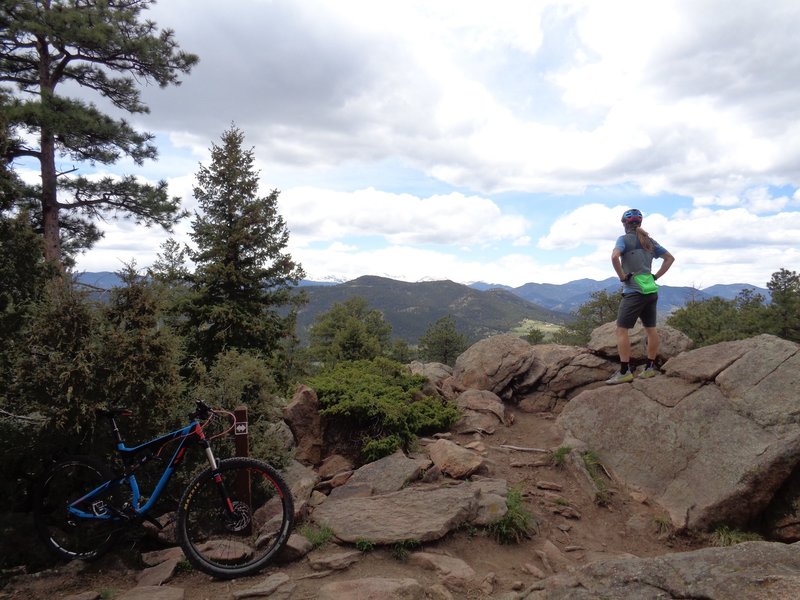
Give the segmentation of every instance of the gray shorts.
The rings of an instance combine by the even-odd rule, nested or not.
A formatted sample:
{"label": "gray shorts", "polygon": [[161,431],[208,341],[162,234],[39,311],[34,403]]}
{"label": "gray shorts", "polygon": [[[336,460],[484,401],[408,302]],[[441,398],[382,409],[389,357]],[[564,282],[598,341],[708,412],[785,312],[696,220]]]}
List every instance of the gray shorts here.
{"label": "gray shorts", "polygon": [[655,327],[657,320],[657,305],[658,293],[648,294],[632,293],[623,296],[619,309],[617,320],[617,326],[632,329],[636,323],[637,319],[641,318],[644,327]]}

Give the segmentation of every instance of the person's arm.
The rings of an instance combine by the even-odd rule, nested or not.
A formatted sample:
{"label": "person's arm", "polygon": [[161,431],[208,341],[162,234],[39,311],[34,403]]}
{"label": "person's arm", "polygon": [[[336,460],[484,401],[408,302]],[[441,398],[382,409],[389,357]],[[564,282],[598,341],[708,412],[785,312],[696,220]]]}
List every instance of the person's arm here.
{"label": "person's arm", "polygon": [[612,252],[611,259],[612,265],[617,274],[621,282],[627,281],[629,278],[628,274],[624,273],[621,263],[621,259],[622,251],[616,246]]}
{"label": "person's arm", "polygon": [[657,280],[667,272],[674,262],[675,260],[674,256],[669,253],[670,252],[666,252],[659,257],[663,259],[661,266],[654,276],[654,279]]}

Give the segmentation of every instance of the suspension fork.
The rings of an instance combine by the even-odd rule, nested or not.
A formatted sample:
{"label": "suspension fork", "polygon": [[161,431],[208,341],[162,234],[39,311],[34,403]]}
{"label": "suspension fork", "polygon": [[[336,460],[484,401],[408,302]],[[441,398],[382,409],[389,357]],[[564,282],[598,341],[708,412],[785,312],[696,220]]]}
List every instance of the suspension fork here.
{"label": "suspension fork", "polygon": [[229,493],[221,475],[218,470],[218,463],[213,453],[210,443],[206,438],[201,428],[198,426],[195,433],[199,438],[199,443],[203,448],[210,467],[213,481],[217,484],[217,488],[224,508],[229,518],[234,517],[234,506]]}

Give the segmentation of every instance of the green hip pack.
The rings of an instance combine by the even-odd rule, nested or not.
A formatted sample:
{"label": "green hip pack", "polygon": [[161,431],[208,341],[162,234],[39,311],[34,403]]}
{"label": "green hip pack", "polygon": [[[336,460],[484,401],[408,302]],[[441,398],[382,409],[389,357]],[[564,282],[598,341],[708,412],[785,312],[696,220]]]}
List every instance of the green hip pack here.
{"label": "green hip pack", "polygon": [[652,274],[650,273],[643,273],[641,274],[634,275],[633,279],[641,290],[641,293],[646,295],[656,293],[658,292],[658,287]]}

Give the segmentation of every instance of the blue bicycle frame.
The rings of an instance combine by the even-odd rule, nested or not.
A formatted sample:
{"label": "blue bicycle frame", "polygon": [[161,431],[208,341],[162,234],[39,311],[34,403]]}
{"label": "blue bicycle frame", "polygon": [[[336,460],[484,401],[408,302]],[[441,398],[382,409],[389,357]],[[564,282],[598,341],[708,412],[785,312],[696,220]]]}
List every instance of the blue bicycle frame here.
{"label": "blue bicycle frame", "polygon": [[[206,454],[213,469],[217,468],[216,462],[198,420],[193,420],[189,425],[139,445],[131,447],[125,445],[113,416],[110,416],[112,428],[117,439],[116,449],[121,456],[125,466],[124,473],[120,476],[105,482],[68,505],[68,513],[83,519],[110,520],[129,520],[136,517],[143,517],[152,506],[156,503],[175,470],[180,464],[189,445],[196,441],[205,447]],[[152,493],[145,503],[140,507],[141,496],[139,486],[133,470],[151,460],[153,455],[149,455],[139,460],[134,459],[137,454],[157,447],[156,457],[164,445],[176,439],[180,440]],[[126,481],[131,489],[131,505],[123,512],[112,507],[113,512],[109,512],[109,508],[102,499],[109,492],[123,485]],[[91,502],[91,512],[78,508]],[[98,499],[92,502],[93,497]]]}

